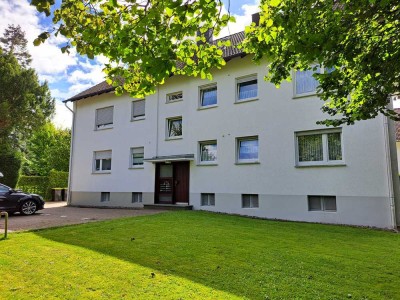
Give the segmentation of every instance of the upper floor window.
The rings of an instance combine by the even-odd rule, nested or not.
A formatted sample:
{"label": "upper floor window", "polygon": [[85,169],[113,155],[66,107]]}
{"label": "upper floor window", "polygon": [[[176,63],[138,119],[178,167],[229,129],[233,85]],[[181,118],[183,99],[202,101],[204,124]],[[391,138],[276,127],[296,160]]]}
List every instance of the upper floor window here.
{"label": "upper floor window", "polygon": [[106,151],[98,151],[94,152],[94,158],[93,171],[98,173],[110,171],[111,169],[111,163],[112,151],[110,150]]}
{"label": "upper floor window", "polygon": [[131,167],[141,167],[143,166],[144,156],[144,147],[137,147],[135,148],[131,148]]}
{"label": "upper floor window", "polygon": [[136,100],[132,102],[132,120],[137,120],[146,118],[145,117],[145,100],[143,99],[139,100]]}
{"label": "upper floor window", "polygon": [[295,96],[303,96],[312,95],[316,94],[319,84],[318,80],[314,78],[313,74],[324,73],[324,72],[328,73],[332,72],[335,68],[325,68],[318,65],[314,65],[311,70],[296,70],[295,75]]}
{"label": "upper floor window", "polygon": [[297,145],[297,165],[301,166],[308,165],[319,165],[340,164],[344,163],[342,152],[342,138],[341,129],[336,129],[332,130],[327,130],[303,132],[296,133]]}
{"label": "upper floor window", "polygon": [[259,152],[258,136],[254,136],[256,137],[250,137],[238,138],[237,141],[237,162],[239,163],[254,162],[258,162]]}
{"label": "upper floor window", "polygon": [[217,159],[217,141],[209,141],[205,142],[201,142],[199,143],[200,147],[200,163],[216,163]]}
{"label": "upper floor window", "polygon": [[214,84],[214,85],[209,86],[211,85],[205,86],[200,88],[200,107],[203,107],[212,106],[217,104],[217,85]]}
{"label": "upper floor window", "polygon": [[166,98],[166,102],[168,103],[172,102],[181,101],[183,100],[183,92],[181,91],[177,92],[175,92],[173,93],[167,94]]}
{"label": "upper floor window", "polygon": [[96,118],[95,125],[96,129],[101,129],[108,128],[112,127],[113,123],[113,106],[111,106],[109,107],[101,108],[96,110]]}
{"label": "upper floor window", "polygon": [[257,75],[253,75],[245,77],[237,79],[236,80],[236,100],[237,102],[256,99],[258,95],[258,86]]}
{"label": "upper floor window", "polygon": [[176,117],[178,118],[173,118],[167,119],[167,138],[171,138],[182,137],[182,117]]}

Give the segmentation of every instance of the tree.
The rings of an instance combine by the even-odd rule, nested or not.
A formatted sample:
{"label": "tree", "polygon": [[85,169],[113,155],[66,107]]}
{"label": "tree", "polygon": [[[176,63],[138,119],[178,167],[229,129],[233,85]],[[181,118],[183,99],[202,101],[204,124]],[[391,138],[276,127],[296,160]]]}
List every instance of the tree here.
{"label": "tree", "polygon": [[[325,101],[323,111],[339,118],[326,120],[322,123],[329,125],[352,124],[356,121],[372,118],[381,113],[397,119],[397,114],[387,108],[389,96],[399,91],[400,63],[400,4],[394,0],[260,0],[261,15],[259,27],[254,25],[246,29],[246,39],[242,49],[253,54],[256,62],[266,57],[269,70],[267,79],[278,85],[284,80],[290,80],[292,70],[313,68],[314,63],[334,71],[327,73],[314,75],[320,84],[318,92],[321,99]],[[196,35],[199,28],[202,33],[214,28],[216,33],[232,19],[227,15],[220,15],[221,0],[148,0],[136,1],[62,0],[60,7],[54,11],[53,22],[58,26],[54,33],[66,36],[71,42],[61,50],[66,51],[73,45],[79,53],[91,57],[102,54],[110,59],[110,64],[106,65],[107,80],[115,85],[119,94],[125,90],[135,97],[154,92],[155,85],[162,84],[171,74],[178,74],[211,78],[211,69],[223,67],[222,51],[214,44],[205,43],[204,38]],[[54,0],[31,0],[37,9],[49,15]],[[45,31],[35,40],[36,46],[47,39],[51,34]]]}
{"label": "tree", "polygon": [[51,96],[47,83],[40,84],[37,76],[34,70],[30,68],[23,68],[18,62],[12,54],[4,54],[0,48],[0,143],[4,147],[18,149],[34,129],[39,127],[44,122],[50,118],[54,111],[54,100]]}
{"label": "tree", "polygon": [[52,123],[48,122],[34,132],[27,142],[27,145],[25,159],[23,167],[23,173],[26,175],[31,175],[48,176],[51,170],[63,171],[68,172],[69,166],[70,151],[71,131],[68,129],[64,129],[56,128]]}
{"label": "tree", "polygon": [[19,25],[16,26],[12,25],[7,25],[9,26],[5,29],[4,36],[0,38],[0,43],[3,50],[5,54],[12,55],[16,58],[22,67],[27,67],[31,61],[31,57],[27,49],[27,40],[24,33]]}
{"label": "tree", "polygon": [[319,97],[326,102],[321,110],[337,118],[320,122],[328,125],[352,124],[356,121],[374,118],[379,112],[397,119],[396,114],[387,108],[390,95],[399,92],[400,72],[400,5],[398,1],[384,0],[360,0],[356,1],[344,0],[329,1],[319,0],[261,0],[260,26],[252,26],[246,30],[245,50],[250,53],[254,53],[255,62],[265,57],[269,60],[269,73],[267,78],[278,86],[283,80],[290,78],[292,69],[311,69],[313,64],[322,65],[333,72],[313,75],[319,82]]}

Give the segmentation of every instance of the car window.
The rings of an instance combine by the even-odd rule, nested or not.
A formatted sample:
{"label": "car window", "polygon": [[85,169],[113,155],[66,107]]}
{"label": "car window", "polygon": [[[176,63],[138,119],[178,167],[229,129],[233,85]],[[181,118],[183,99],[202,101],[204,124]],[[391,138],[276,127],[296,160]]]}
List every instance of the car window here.
{"label": "car window", "polygon": [[0,194],[4,194],[8,192],[9,192],[9,188],[5,186],[1,185],[0,186]]}

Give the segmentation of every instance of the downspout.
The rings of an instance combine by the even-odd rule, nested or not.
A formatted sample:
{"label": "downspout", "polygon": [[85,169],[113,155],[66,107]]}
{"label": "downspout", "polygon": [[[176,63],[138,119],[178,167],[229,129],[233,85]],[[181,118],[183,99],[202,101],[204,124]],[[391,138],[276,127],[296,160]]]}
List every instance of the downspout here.
{"label": "downspout", "polygon": [[67,204],[68,206],[71,205],[71,197],[72,177],[72,167],[74,143],[75,122],[75,112],[69,106],[68,108],[67,102],[64,102],[65,107],[72,113],[73,119],[71,133],[70,152],[69,168],[68,183],[67,200]]}
{"label": "downspout", "polygon": [[388,117],[384,116],[383,121],[384,136],[385,144],[385,158],[386,158],[388,189],[389,193],[390,207],[391,223],[394,229],[396,229],[396,220],[395,201],[394,194],[393,181],[392,164],[390,146],[389,128],[389,124]]}
{"label": "downspout", "polygon": [[157,105],[156,112],[157,116],[156,121],[156,155],[154,156],[158,157],[159,151],[159,115],[160,97],[160,93],[159,91],[160,89],[158,84],[157,89]]}

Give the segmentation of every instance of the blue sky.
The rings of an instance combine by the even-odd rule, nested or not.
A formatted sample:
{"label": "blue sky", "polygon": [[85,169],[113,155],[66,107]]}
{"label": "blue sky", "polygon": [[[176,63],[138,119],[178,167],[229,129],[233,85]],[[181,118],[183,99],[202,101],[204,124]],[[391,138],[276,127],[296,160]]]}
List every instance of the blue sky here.
{"label": "blue sky", "polygon": [[[37,13],[35,9],[29,5],[29,0],[0,0],[0,34],[3,33],[8,24],[20,25],[25,32],[29,44],[28,48],[33,58],[32,67],[36,69],[40,79],[48,81],[53,96],[57,101],[55,118],[52,121],[57,125],[63,127],[71,127],[71,114],[64,106],[61,101],[67,99],[84,90],[104,80],[102,71],[103,65],[106,60],[104,57],[96,57],[93,61],[79,55],[73,49],[70,55],[60,53],[60,48],[65,44],[66,40],[62,37],[53,37],[43,45],[36,47],[33,46],[32,42],[42,31],[51,27],[51,21],[42,14]],[[236,17],[237,23],[229,25],[229,29],[224,30],[222,35],[226,35],[240,31],[251,22],[251,14],[257,11],[259,0],[222,0],[227,8],[230,1],[230,12]],[[59,4],[62,0],[55,0]]]}

